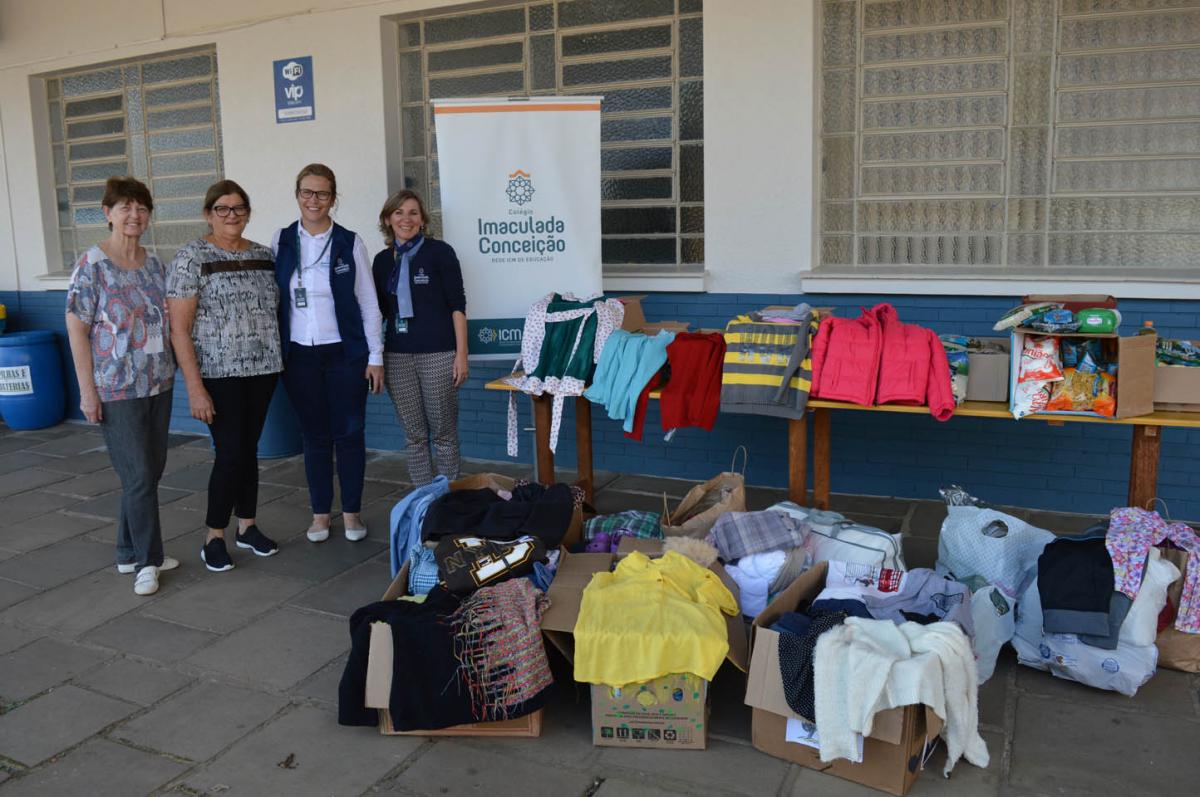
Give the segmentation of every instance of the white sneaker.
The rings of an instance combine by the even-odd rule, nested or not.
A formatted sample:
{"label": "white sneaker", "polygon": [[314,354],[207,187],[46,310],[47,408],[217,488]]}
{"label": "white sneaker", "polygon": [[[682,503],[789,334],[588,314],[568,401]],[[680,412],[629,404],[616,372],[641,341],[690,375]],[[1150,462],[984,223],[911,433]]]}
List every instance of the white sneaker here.
{"label": "white sneaker", "polygon": [[135,579],[134,590],[135,594],[143,596],[154,594],[159,589],[158,574],[158,568],[151,566],[147,566],[139,570]]}
{"label": "white sneaker", "polygon": [[368,532],[365,527],[357,528],[345,527],[345,536],[347,540],[354,542],[360,541],[367,537]]}
{"label": "white sneaker", "polygon": [[[180,565],[179,561],[172,557],[168,556],[164,556],[163,563],[158,568],[159,571],[164,571],[176,569]],[[138,569],[135,563],[128,564],[118,564],[117,569],[118,573],[125,574],[132,574]]]}
{"label": "white sneaker", "polygon": [[327,540],[329,536],[329,528],[314,528],[309,529],[305,534],[310,542],[317,543],[323,542]]}

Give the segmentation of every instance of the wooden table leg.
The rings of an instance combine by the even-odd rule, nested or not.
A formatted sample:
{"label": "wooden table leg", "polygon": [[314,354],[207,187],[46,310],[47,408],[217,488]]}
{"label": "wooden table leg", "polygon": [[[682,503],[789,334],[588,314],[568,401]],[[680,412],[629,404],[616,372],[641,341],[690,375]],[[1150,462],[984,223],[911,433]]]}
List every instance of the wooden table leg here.
{"label": "wooden table leg", "polygon": [[808,470],[807,465],[807,416],[801,418],[788,420],[789,500],[801,506],[808,506],[807,489]]}
{"label": "wooden table leg", "polygon": [[1132,427],[1132,438],[1128,495],[1128,505],[1133,507],[1152,508],[1151,504],[1157,496],[1157,485],[1161,440],[1161,431],[1158,426],[1136,425]]}
{"label": "wooden table leg", "polygon": [[576,398],[575,413],[578,485],[583,488],[588,502],[594,504],[594,486],[593,463],[591,409],[591,401],[581,396]]}
{"label": "wooden table leg", "polygon": [[550,432],[552,420],[552,396],[548,395],[532,397],[534,413],[536,448],[536,459],[537,479],[545,484],[551,484],[555,482],[554,463],[554,455],[550,448]]}
{"label": "wooden table leg", "polygon": [[813,481],[814,489],[813,506],[826,511],[830,507],[830,482],[831,428],[832,411],[827,408],[818,408],[814,410],[813,435]]}

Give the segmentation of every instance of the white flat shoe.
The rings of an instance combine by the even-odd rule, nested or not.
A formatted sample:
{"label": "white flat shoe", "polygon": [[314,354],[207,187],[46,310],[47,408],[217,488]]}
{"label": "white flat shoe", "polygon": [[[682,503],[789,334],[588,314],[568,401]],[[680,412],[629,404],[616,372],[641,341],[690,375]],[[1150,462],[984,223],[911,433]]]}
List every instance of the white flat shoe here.
{"label": "white flat shoe", "polygon": [[307,538],[310,542],[317,543],[323,542],[327,540],[329,536],[329,528],[310,528],[306,533]]}
{"label": "white flat shoe", "polygon": [[344,533],[347,540],[354,542],[360,541],[367,537],[368,531],[365,527],[357,528],[346,527]]}
{"label": "white flat shoe", "polygon": [[[163,563],[158,568],[159,571],[166,571],[175,569],[179,567],[180,562],[174,558],[169,556],[164,556]],[[117,569],[118,573],[125,574],[132,574],[138,569],[135,563],[128,564],[118,564]]]}

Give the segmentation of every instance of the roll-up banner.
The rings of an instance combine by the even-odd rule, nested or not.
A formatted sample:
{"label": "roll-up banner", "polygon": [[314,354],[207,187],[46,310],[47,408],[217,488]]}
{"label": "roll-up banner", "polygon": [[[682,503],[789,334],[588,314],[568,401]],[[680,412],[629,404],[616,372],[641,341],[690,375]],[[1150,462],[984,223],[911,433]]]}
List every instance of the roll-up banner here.
{"label": "roll-up banner", "polygon": [[444,236],[459,256],[466,290],[470,353],[474,356],[505,358],[519,354],[525,314],[531,304],[549,291],[572,292],[581,297],[601,292],[600,183],[600,96],[433,100]]}

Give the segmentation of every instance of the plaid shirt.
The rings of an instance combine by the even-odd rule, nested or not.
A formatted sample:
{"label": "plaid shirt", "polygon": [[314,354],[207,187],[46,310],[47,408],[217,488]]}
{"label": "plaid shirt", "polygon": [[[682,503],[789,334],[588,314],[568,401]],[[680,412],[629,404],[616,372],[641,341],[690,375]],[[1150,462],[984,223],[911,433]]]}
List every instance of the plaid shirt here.
{"label": "plaid shirt", "polygon": [[659,513],[634,510],[628,510],[609,515],[593,517],[586,522],[584,530],[584,538],[590,540],[602,531],[611,534],[619,533],[623,535],[643,539],[661,539],[663,535],[661,527],[661,517]]}
{"label": "plaid shirt", "polygon": [[409,556],[409,573],[408,582],[409,594],[414,595],[428,594],[439,582],[438,569],[433,550],[419,544],[411,549]]}
{"label": "plaid shirt", "polygon": [[712,530],[712,537],[722,559],[728,562],[753,554],[776,550],[789,550],[803,545],[807,529],[805,522],[784,513],[769,510],[757,512],[727,512],[718,518]]}

